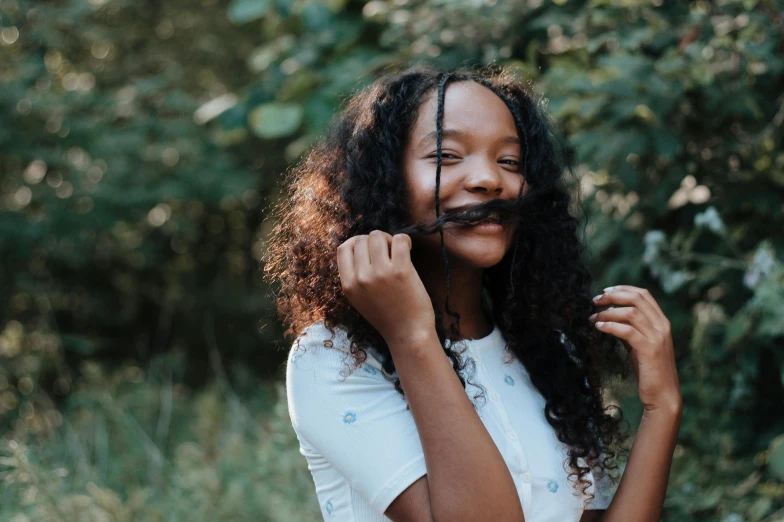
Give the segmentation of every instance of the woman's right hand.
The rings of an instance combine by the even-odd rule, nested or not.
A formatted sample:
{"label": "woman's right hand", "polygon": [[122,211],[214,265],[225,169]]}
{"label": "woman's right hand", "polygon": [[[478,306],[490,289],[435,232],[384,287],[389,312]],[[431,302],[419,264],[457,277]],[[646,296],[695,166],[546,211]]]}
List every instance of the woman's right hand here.
{"label": "woman's right hand", "polygon": [[435,316],[431,300],[411,260],[410,253],[412,242],[408,234],[397,234],[393,236],[381,230],[373,230],[367,235],[359,235],[351,237],[337,247],[337,263],[343,292],[354,307],[379,333],[391,345],[396,342],[435,331]]}

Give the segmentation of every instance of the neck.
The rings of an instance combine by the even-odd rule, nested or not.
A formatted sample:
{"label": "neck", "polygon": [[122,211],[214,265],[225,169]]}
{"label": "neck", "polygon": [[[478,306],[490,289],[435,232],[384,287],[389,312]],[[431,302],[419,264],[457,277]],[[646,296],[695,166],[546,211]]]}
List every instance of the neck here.
{"label": "neck", "polygon": [[[473,266],[461,265],[457,260],[449,258],[450,274],[449,303],[450,309],[460,314],[460,331],[462,338],[477,339],[489,335],[493,329],[493,324],[483,310],[481,305],[482,285],[482,277],[484,269]],[[424,285],[442,316],[442,324],[449,337],[449,328],[454,317],[446,313],[445,302],[447,294],[446,281],[446,272],[440,253],[436,254],[431,254],[416,260],[412,260]]]}

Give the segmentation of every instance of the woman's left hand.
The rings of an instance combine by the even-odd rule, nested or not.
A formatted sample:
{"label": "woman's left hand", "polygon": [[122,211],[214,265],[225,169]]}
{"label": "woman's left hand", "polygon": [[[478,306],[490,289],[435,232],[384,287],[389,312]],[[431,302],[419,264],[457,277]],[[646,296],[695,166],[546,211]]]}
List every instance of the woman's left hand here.
{"label": "woman's left hand", "polygon": [[679,381],[674,356],[674,351],[670,323],[650,293],[645,289],[627,285],[618,285],[604,289],[604,293],[594,298],[596,306],[621,305],[608,308],[593,315],[589,318],[600,331],[617,336],[629,352],[632,370],[638,381],[640,399],[647,411],[662,409],[679,412],[682,404]]}

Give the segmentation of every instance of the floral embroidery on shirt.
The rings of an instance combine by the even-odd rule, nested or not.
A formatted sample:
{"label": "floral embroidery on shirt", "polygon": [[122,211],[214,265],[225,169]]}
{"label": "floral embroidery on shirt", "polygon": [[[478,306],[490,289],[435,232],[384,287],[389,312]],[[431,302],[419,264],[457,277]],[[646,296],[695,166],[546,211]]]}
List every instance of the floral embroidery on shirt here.
{"label": "floral embroidery on shirt", "polygon": [[559,487],[557,482],[556,481],[551,479],[547,482],[546,486],[549,491],[553,493],[556,493]]}
{"label": "floral embroidery on shirt", "polygon": [[343,422],[348,424],[351,423],[355,422],[356,418],[356,416],[355,412],[351,411],[347,411],[344,415],[343,420]]}
{"label": "floral embroidery on shirt", "polygon": [[328,514],[331,514],[333,511],[333,505],[331,501],[332,500],[328,500],[325,505],[326,510]]}
{"label": "floral embroidery on shirt", "polygon": [[366,364],[363,367],[366,372],[372,375],[376,375],[378,372],[372,367]]}
{"label": "floral embroidery on shirt", "polygon": [[504,380],[508,385],[513,386],[514,384],[514,379],[510,376],[507,374],[506,373]]}

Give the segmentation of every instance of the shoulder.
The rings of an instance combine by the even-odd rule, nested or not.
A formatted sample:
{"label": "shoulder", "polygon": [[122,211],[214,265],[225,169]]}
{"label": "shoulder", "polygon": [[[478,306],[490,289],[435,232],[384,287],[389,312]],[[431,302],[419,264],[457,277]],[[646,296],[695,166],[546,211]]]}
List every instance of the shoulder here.
{"label": "shoulder", "polygon": [[307,326],[291,345],[287,360],[287,379],[294,379],[298,374],[307,373],[318,376],[321,380],[343,379],[360,370],[372,374],[378,372],[386,374],[372,346],[364,350],[367,356],[362,364],[357,365],[351,350],[351,341],[345,328],[340,324],[331,330],[320,320]]}
{"label": "shoulder", "polygon": [[306,326],[293,342],[289,354],[289,361],[298,359],[303,354],[309,351],[315,351],[320,354],[320,348],[331,349],[333,348],[343,352],[348,352],[349,342],[344,328],[338,327],[334,328],[334,333],[330,331],[322,321],[318,321]]}
{"label": "shoulder", "polygon": [[[364,419],[394,414],[402,405],[405,410],[405,402],[395,389],[393,377],[383,371],[377,360],[369,354],[366,360],[357,367],[350,351],[350,343],[344,329],[337,328],[332,332],[322,324],[315,323],[308,326],[292,344],[286,369],[285,387],[290,418],[300,440],[304,440],[323,451],[331,432],[325,427],[330,426],[338,432],[356,420],[358,415]],[[370,404],[374,405],[372,413],[362,409]],[[335,424],[335,418],[341,421]]]}
{"label": "shoulder", "polygon": [[[611,477],[607,471],[597,466],[590,469],[587,477],[591,483],[590,487],[586,491],[587,496],[585,510],[598,510],[607,509],[613,497],[618,485]],[[585,465],[585,460],[578,459],[581,465]],[[600,459],[605,458],[602,452]]]}

